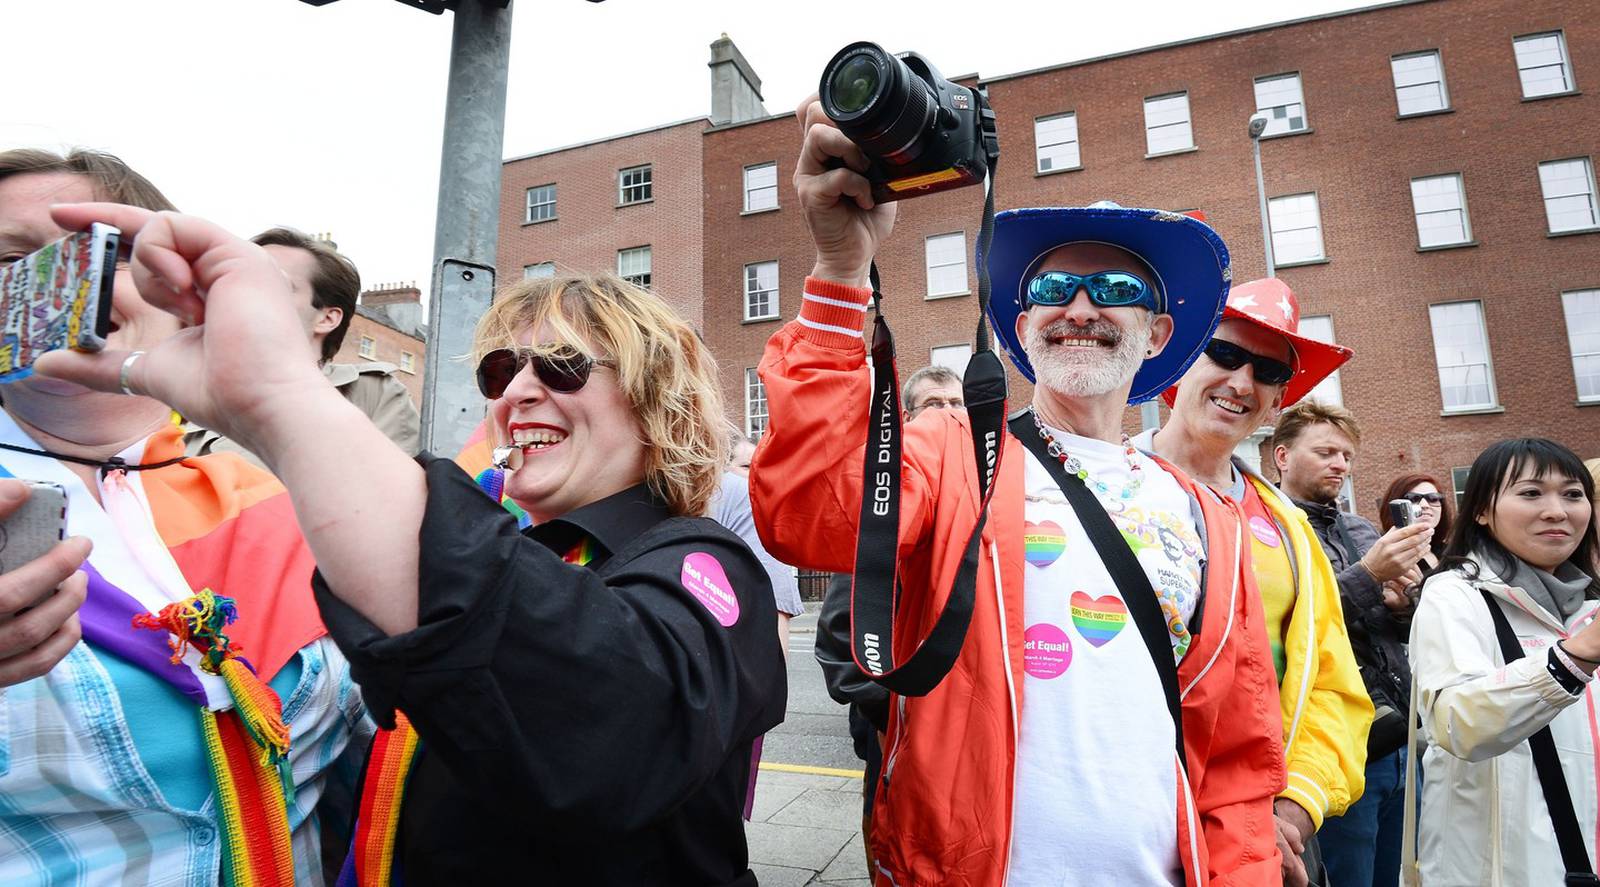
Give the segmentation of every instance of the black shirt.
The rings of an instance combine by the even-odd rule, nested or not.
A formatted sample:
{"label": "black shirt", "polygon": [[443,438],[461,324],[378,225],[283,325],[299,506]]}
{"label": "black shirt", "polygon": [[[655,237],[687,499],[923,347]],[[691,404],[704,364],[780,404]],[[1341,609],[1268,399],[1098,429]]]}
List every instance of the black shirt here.
{"label": "black shirt", "polygon": [[[390,638],[330,593],[320,573],[313,578],[317,599],[330,633],[347,657],[375,720],[389,728],[396,708],[405,712],[420,735],[422,750],[406,784],[397,855],[405,884],[754,885],[741,822],[754,740],[784,718],[786,679],[770,582],[761,564],[738,537],[706,518],[675,517],[642,484],[519,534],[513,519],[451,462],[424,456],[429,495],[421,530],[418,629]],[[587,567],[565,563],[561,556],[585,536],[598,546]]]}

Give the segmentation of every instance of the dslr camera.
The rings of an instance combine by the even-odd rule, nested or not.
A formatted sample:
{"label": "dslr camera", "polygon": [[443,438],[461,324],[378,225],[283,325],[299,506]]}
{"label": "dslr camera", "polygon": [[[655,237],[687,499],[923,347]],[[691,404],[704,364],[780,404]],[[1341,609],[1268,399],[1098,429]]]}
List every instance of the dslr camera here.
{"label": "dslr camera", "polygon": [[869,159],[867,174],[875,202],[890,202],[981,183],[999,154],[994,114],[981,92],[947,81],[927,59],[912,51],[893,56],[872,42],[855,42],[840,50],[827,65],[820,81],[819,96],[823,111]]}

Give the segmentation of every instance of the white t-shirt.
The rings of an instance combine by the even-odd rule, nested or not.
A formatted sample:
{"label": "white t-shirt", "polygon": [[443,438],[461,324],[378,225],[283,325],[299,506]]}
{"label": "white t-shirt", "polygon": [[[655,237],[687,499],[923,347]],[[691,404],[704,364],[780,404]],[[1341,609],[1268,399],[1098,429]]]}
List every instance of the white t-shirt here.
{"label": "white t-shirt", "polygon": [[[1178,792],[1174,729],[1157,672],[1127,607],[1071,508],[1045,468],[1030,453],[1026,462],[1025,670],[1016,779],[1015,825],[1008,883],[1019,886],[1184,883],[1177,843]],[[1125,447],[1051,430],[1051,434],[1086,468],[1090,489],[1103,482],[1109,492],[1095,492],[1135,551],[1158,595],[1166,595],[1185,625],[1192,619],[1200,593],[1203,555],[1187,495],[1170,475],[1142,453],[1134,454],[1143,482],[1131,500],[1120,496],[1132,479]]]}

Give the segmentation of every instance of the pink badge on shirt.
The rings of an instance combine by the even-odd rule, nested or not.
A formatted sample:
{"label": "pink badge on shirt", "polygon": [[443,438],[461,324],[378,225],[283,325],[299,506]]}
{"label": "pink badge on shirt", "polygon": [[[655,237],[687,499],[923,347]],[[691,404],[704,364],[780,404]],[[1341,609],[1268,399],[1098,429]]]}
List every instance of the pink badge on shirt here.
{"label": "pink badge on shirt", "polygon": [[1053,679],[1064,673],[1070,665],[1072,658],[1072,646],[1070,638],[1060,627],[1047,623],[1038,623],[1027,628],[1024,637],[1024,670],[1030,676],[1041,679]]}
{"label": "pink badge on shirt", "polygon": [[1250,518],[1249,523],[1252,534],[1263,544],[1275,548],[1280,547],[1280,537],[1278,532],[1271,522],[1258,515]]}
{"label": "pink badge on shirt", "polygon": [[684,558],[681,573],[681,582],[684,588],[707,608],[722,626],[729,627],[737,622],[740,610],[737,597],[720,562],[710,554],[702,552],[692,552]]}

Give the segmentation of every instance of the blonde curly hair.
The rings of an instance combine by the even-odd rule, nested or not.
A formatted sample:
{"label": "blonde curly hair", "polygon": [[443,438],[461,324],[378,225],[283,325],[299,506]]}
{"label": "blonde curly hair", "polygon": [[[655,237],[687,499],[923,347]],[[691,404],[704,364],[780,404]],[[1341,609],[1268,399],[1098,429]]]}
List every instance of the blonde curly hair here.
{"label": "blonde curly hair", "polygon": [[519,347],[518,333],[544,325],[555,341],[533,343],[532,350],[547,355],[571,348],[591,358],[615,361],[618,385],[633,409],[643,431],[646,448],[646,483],[678,515],[703,515],[720,484],[726,449],[723,409],[715,361],[695,331],[660,298],[609,273],[526,279],[502,288],[490,309],[478,322],[474,338],[474,364],[494,349]]}

